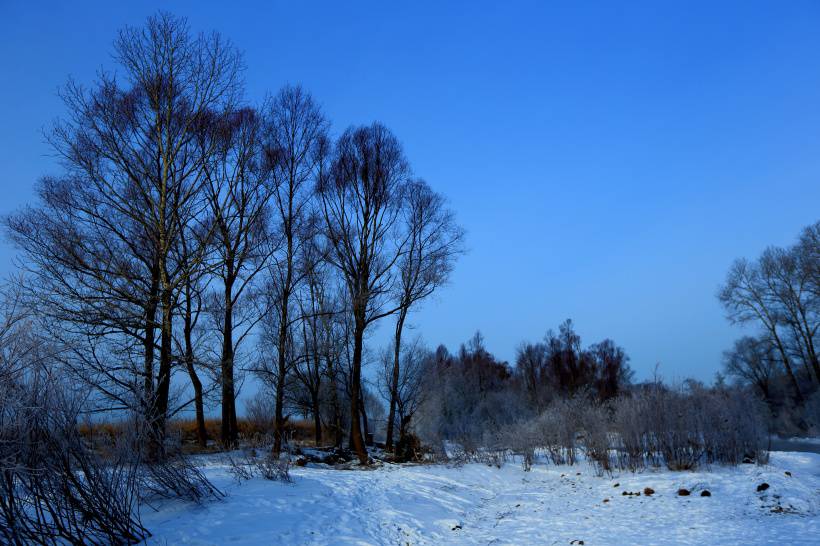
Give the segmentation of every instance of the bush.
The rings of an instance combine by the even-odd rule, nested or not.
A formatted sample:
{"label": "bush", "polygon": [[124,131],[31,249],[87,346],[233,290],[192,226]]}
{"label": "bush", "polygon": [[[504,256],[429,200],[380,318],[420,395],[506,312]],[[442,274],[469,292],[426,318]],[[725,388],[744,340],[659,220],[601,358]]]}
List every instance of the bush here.
{"label": "bush", "polygon": [[[468,459],[483,460],[491,453],[499,454],[509,450],[521,456],[525,471],[534,463],[536,453],[542,450],[553,464],[576,464],[580,451],[599,474],[608,473],[616,469],[636,471],[647,467],[665,465],[672,470],[685,470],[716,463],[734,465],[751,461],[763,463],[768,459],[765,449],[767,435],[765,407],[739,390],[707,389],[694,384],[678,389],[669,389],[660,384],[652,384],[604,403],[597,397],[582,393],[570,398],[554,398],[539,416],[507,424],[503,433],[496,434],[478,445],[471,436],[464,452]],[[465,436],[454,436],[455,443]],[[509,418],[502,412],[501,422]]]}
{"label": "bush", "polygon": [[90,449],[77,431],[76,422],[81,401],[66,394],[54,380],[39,372],[0,384],[0,520],[0,542],[12,544],[130,544],[140,542],[151,534],[141,525],[138,508],[140,479],[138,469],[125,449],[117,449],[106,461]]}
{"label": "bush", "polygon": [[423,456],[423,449],[420,439],[413,433],[408,432],[400,436],[400,437],[395,446],[394,460],[397,462],[416,462],[422,460]]}
{"label": "bush", "polygon": [[613,402],[611,430],[615,433],[615,462],[619,468],[635,470],[648,465],[655,466],[662,464],[673,470],[693,469],[699,465],[717,463],[736,465],[746,460],[766,461],[765,447],[767,433],[764,407],[740,391],[706,389],[698,386],[673,390],[655,384],[630,396],[623,396]]}
{"label": "bush", "polygon": [[270,445],[265,449],[247,448],[242,451],[242,456],[236,457],[228,454],[227,459],[229,471],[239,483],[249,480],[255,476],[259,476],[265,479],[275,481],[291,482],[290,471],[290,453],[284,453],[277,457],[270,450]]}
{"label": "bush", "polygon": [[148,463],[144,453],[150,427],[142,426],[139,421],[77,426],[86,397],[68,390],[59,375],[39,362],[25,364],[5,359],[0,352],[0,544],[132,544],[144,541],[150,534],[140,522],[139,504],[154,497],[182,498],[196,502],[222,495],[182,453],[178,435],[169,434],[161,456]]}

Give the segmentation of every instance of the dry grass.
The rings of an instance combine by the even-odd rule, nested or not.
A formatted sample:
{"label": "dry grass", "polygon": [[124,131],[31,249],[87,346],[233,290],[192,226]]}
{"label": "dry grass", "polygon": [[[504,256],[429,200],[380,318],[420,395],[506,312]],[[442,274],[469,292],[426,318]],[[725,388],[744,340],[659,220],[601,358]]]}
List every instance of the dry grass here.
{"label": "dry grass", "polygon": [[[210,452],[220,450],[218,440],[220,436],[221,420],[213,418],[205,420],[205,426],[210,445],[204,450],[197,445],[196,420],[192,418],[171,420],[168,424],[168,436],[179,438],[185,451],[191,453],[206,451]],[[78,428],[79,434],[91,444],[100,447],[111,445],[114,440],[122,435],[126,424],[118,422],[81,423]],[[299,445],[314,445],[314,426],[312,421],[308,420],[297,419],[288,421],[286,425],[286,434],[291,441]],[[240,440],[258,442],[272,433],[273,425],[267,426],[260,426],[251,420],[240,418],[237,422]]]}

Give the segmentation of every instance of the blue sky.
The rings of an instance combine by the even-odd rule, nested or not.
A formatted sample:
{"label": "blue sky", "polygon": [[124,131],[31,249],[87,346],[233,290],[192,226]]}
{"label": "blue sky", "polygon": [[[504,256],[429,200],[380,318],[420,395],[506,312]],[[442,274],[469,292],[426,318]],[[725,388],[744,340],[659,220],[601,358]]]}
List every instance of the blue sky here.
{"label": "blue sky", "polygon": [[[584,2],[413,3],[203,2],[193,3],[110,2],[0,3],[0,164],[0,213],[9,213],[32,199],[32,185],[39,176],[58,170],[39,130],[64,112],[55,90],[70,75],[89,84],[100,66],[111,66],[110,45],[119,27],[139,24],[158,7],[188,17],[194,30],[219,30],[245,52],[249,101],[254,102],[287,82],[303,84],[321,102],[337,133],[349,125],[381,120],[401,138],[416,173],[448,197],[468,233],[469,254],[460,261],[451,283],[412,318],[417,331],[430,344],[444,343],[452,349],[480,328],[490,351],[510,360],[519,341],[538,338],[570,316],[587,344],[610,336],[626,349],[640,378],[650,375],[656,363],[667,380],[689,376],[710,380],[720,364],[721,353],[740,332],[726,323],[714,293],[734,257],[757,255],[767,244],[790,244],[801,227],[820,218],[820,6],[815,2]],[[12,248],[0,245],[0,275],[11,273]]]}

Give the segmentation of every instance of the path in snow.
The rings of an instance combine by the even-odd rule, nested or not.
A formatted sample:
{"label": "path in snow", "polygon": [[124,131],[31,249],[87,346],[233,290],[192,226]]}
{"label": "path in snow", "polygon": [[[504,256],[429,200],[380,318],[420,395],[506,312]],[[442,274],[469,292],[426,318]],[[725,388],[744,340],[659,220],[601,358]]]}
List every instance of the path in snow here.
{"label": "path in snow", "polygon": [[[205,469],[208,476],[229,495],[225,500],[196,507],[180,502],[167,503],[156,512],[146,508],[142,518],[154,535],[148,544],[383,544],[406,545],[441,544],[568,544],[582,539],[585,544],[820,544],[820,454],[774,452],[769,466],[746,465],[695,472],[650,471],[599,477],[585,464],[571,466],[536,465],[527,473],[518,465],[508,464],[499,469],[474,463],[457,469],[444,466],[385,467],[371,471],[345,471],[322,468],[296,468],[293,485],[255,479],[236,486],[223,463],[210,463]],[[656,490],[653,496],[622,496],[623,491],[643,491],[646,486]],[[682,498],[675,493],[681,487],[692,490],[692,496]],[[771,487],[760,494],[755,488],[764,481]],[[699,497],[701,490],[708,489],[712,497]]]}

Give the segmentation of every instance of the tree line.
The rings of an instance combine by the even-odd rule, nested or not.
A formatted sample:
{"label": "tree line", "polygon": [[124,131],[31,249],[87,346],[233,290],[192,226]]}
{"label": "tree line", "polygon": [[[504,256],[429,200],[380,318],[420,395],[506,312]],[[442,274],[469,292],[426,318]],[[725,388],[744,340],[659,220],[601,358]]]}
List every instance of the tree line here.
{"label": "tree line", "polygon": [[[68,114],[45,133],[49,144],[60,160],[61,173],[42,178],[37,186],[38,202],[4,219],[8,235],[23,253],[26,298],[44,333],[56,346],[60,366],[93,392],[97,411],[121,410],[137,415],[149,433],[151,458],[162,458],[168,420],[193,405],[199,443],[206,444],[205,407],[215,397],[221,408],[220,443],[231,448],[238,440],[236,397],[243,370],[250,370],[270,386],[275,405],[274,452],[282,450],[287,421],[286,394],[295,382],[308,393],[317,423],[321,420],[319,399],[330,394],[335,440],[340,443],[344,431],[362,463],[368,459],[362,427],[363,410],[362,367],[365,335],[381,319],[394,319],[394,344],[387,383],[389,418],[386,439],[391,445],[402,374],[402,337],[410,312],[446,281],[463,247],[464,234],[444,198],[414,174],[397,137],[381,123],[350,127],[335,138],[317,101],[302,87],[286,86],[255,107],[244,100],[243,58],[233,45],[217,33],[193,34],[184,19],[160,12],[141,27],[122,29],[113,44],[117,72],[102,71],[90,86],[71,80],[60,91]],[[349,429],[341,430],[345,405]]]}

